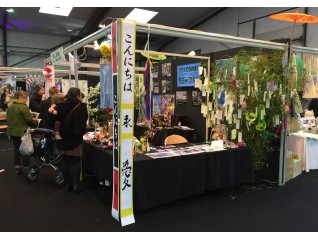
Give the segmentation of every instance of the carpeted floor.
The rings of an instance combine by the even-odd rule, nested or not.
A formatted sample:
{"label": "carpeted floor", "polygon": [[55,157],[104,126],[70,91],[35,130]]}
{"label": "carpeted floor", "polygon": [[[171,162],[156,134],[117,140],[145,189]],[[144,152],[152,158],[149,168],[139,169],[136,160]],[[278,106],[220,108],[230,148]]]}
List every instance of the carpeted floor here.
{"label": "carpeted floor", "polygon": [[[41,171],[39,182],[32,184],[26,182],[24,178],[15,174],[12,159],[12,145],[3,134],[0,138],[0,169],[6,170],[0,173],[0,232],[7,232],[139,232],[285,232],[313,232],[318,231],[318,209],[316,205],[318,197],[318,169],[303,174],[281,186],[267,184],[253,185],[246,185],[238,190],[235,198],[230,197],[226,190],[215,191],[177,201],[173,203],[137,213],[135,215],[136,223],[122,228],[120,223],[111,217],[111,203],[112,191],[111,187],[102,188],[93,177],[84,177],[84,191],[77,195],[65,192],[63,188],[55,187],[53,180],[53,170],[46,168]],[[40,164],[36,159],[32,159],[32,164]]]}

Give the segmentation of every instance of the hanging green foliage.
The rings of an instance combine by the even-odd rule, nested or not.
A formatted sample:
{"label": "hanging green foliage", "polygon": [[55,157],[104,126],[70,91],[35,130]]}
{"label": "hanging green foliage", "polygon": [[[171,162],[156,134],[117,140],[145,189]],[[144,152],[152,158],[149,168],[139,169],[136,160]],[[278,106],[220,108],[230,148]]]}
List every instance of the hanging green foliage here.
{"label": "hanging green foliage", "polygon": [[[232,98],[233,106],[226,105],[233,108],[232,116],[237,115],[239,111],[241,112],[240,127],[238,131],[242,133],[242,137],[248,147],[252,149],[255,168],[261,168],[267,165],[267,154],[273,150],[273,143],[279,136],[279,127],[285,115],[284,104],[282,97],[285,93],[285,98],[288,99],[288,82],[285,67],[282,65],[284,52],[280,51],[255,49],[253,50],[242,50],[230,60],[223,62],[223,64],[215,63],[211,64],[211,91],[216,88],[225,90],[227,96]],[[232,129],[236,129],[236,122],[223,118],[222,124],[227,124],[230,133]],[[219,109],[227,106],[218,104],[218,99],[219,93],[217,90],[213,103],[214,109]],[[228,64],[231,66],[229,70]]]}

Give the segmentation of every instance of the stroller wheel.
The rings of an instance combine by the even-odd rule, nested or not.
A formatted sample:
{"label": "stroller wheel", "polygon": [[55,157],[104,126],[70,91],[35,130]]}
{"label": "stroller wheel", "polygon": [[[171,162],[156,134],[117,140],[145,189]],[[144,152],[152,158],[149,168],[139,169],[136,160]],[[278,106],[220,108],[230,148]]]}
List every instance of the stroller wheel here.
{"label": "stroller wheel", "polygon": [[28,182],[33,183],[37,181],[39,176],[40,171],[38,167],[36,166],[32,166],[26,171],[25,176],[25,178]]}
{"label": "stroller wheel", "polygon": [[64,182],[64,176],[62,172],[63,171],[61,171],[57,169],[54,173],[54,181],[57,187],[58,186],[62,186]]}

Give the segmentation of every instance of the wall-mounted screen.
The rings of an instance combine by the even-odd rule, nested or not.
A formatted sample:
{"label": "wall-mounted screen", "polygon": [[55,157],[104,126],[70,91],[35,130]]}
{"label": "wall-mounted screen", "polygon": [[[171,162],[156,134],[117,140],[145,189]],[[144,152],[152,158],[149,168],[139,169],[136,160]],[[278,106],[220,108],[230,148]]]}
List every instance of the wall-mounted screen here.
{"label": "wall-mounted screen", "polygon": [[199,69],[200,63],[195,63],[191,64],[181,65],[177,66],[177,87],[194,87],[195,85],[195,79],[199,79]]}

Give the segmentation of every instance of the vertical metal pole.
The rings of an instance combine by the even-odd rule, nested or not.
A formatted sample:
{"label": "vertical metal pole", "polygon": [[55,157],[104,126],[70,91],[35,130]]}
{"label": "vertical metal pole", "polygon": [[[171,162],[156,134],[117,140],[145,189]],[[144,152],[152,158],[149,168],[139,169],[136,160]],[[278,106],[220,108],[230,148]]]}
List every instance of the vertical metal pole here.
{"label": "vertical metal pole", "polygon": [[7,50],[8,52],[7,47],[7,12],[4,7],[3,25],[3,53],[4,51],[3,56],[3,64],[6,68],[8,65],[8,57]]}
{"label": "vertical metal pole", "polygon": [[285,175],[286,161],[285,148],[285,144],[286,134],[287,130],[284,129],[284,122],[282,122],[281,127],[280,144],[280,150],[279,167],[279,180],[278,185],[280,186],[284,186],[285,182]]}
{"label": "vertical metal pole", "polygon": [[76,64],[77,54],[77,50],[74,50],[74,67],[75,81],[75,87],[79,88],[78,87],[78,72]]}
{"label": "vertical metal pole", "polygon": [[[278,184],[279,186],[283,186],[285,183],[285,179],[286,161],[286,143],[287,129],[285,129],[285,125],[288,123],[283,121],[281,125],[281,131],[280,146],[280,150],[279,169],[279,180]],[[289,67],[291,55],[291,50],[290,43],[291,42],[287,43],[288,48],[287,51],[287,61],[288,67]],[[290,94],[289,89],[288,92],[284,92],[286,93],[286,98],[288,99]],[[287,122],[287,118],[285,118],[286,120]]]}

